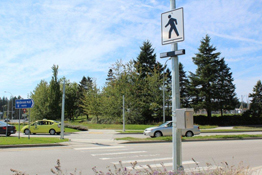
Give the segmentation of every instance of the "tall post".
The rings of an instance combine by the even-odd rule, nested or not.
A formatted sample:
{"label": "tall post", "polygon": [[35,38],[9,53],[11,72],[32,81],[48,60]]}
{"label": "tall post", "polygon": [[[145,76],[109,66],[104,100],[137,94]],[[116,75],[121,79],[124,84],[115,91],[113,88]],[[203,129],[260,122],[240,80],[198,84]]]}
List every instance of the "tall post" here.
{"label": "tall post", "polygon": [[[171,57],[172,61],[172,117],[173,125],[172,132],[173,138],[172,136],[173,146],[173,170],[176,172],[182,165],[182,161],[181,140],[181,130],[179,129],[177,129],[177,120],[176,116],[175,111],[180,108],[180,102],[179,83],[179,65],[178,56],[173,56],[175,57]],[[176,9],[176,1],[174,0],[170,0],[170,9],[172,10]],[[178,44],[176,43],[172,43],[171,46],[172,51],[177,51],[178,49]]]}
{"label": "tall post", "polygon": [[[8,119],[9,111],[9,102],[8,100],[7,107],[7,117],[6,118]],[[6,121],[6,135],[7,137],[8,129],[8,123]],[[8,121],[8,120],[7,120],[7,121]]]}
{"label": "tall post", "polygon": [[12,96],[12,104],[11,111],[12,109],[11,113],[11,117],[13,121],[13,111],[14,113],[13,108],[13,94]]}
{"label": "tall post", "polygon": [[29,109],[29,117],[28,121],[29,123],[28,127],[29,131],[28,135],[28,139],[30,139],[30,133],[31,135],[30,128],[30,124],[31,126],[30,119],[31,121],[30,114],[30,107]]}
{"label": "tall post", "polygon": [[165,78],[164,73],[163,76],[163,123],[165,123],[165,88],[164,84]]}
{"label": "tall post", "polygon": [[64,78],[63,89],[62,102],[62,106],[61,121],[61,128],[60,139],[64,139],[64,117],[65,103],[65,80]]}
{"label": "tall post", "polygon": [[125,132],[125,98],[123,94],[123,132]]}
{"label": "tall post", "polygon": [[20,113],[21,109],[19,109],[19,119],[18,132],[18,137],[20,140],[20,117],[21,111]]}

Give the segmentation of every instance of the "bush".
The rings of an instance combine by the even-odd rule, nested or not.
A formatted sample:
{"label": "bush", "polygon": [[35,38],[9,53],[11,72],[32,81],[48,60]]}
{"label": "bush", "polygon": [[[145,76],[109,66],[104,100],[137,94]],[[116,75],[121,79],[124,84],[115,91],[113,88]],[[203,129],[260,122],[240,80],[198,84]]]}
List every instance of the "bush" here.
{"label": "bush", "polygon": [[65,122],[65,127],[66,127],[79,130],[82,131],[88,131],[88,128],[86,126],[82,126],[78,125],[77,126],[66,123]]}
{"label": "bush", "polygon": [[[122,165],[121,161],[119,161],[121,167],[117,167],[115,164],[113,169],[112,171],[109,166],[108,171],[108,172],[105,173],[101,171],[97,171],[95,166],[93,169],[95,175],[215,175],[223,175],[221,174],[228,175],[250,175],[256,173],[260,173],[251,171],[248,167],[243,166],[243,162],[240,162],[238,166],[229,166],[227,162],[221,162],[221,165],[217,165],[213,166],[212,164],[207,163],[208,168],[204,170],[203,168],[199,167],[198,163],[193,159],[192,160],[196,163],[197,167],[197,168],[189,170],[189,172],[184,172],[186,171],[181,170],[177,172],[169,171],[165,168],[164,164],[162,164],[162,168],[153,169],[150,165],[147,165],[147,168],[142,168],[141,170],[137,170],[136,167],[139,166],[136,161],[132,163],[131,162],[132,168],[133,169],[128,169]],[[55,169],[51,169],[51,173],[58,175],[65,175],[62,169],[60,164],[60,160],[58,158],[57,162],[57,166],[55,166]],[[12,169],[10,170],[16,174],[13,175],[29,175],[25,173],[17,170]],[[71,175],[75,175],[79,174],[79,175],[83,174],[81,172],[77,172],[76,168],[73,173],[68,173]]]}
{"label": "bush", "polygon": [[208,117],[204,115],[198,115],[194,116],[194,123],[201,125],[213,125],[226,126],[230,126],[249,125],[262,125],[262,117],[253,117],[248,114],[250,113],[243,113],[245,114],[232,115],[216,116]]}

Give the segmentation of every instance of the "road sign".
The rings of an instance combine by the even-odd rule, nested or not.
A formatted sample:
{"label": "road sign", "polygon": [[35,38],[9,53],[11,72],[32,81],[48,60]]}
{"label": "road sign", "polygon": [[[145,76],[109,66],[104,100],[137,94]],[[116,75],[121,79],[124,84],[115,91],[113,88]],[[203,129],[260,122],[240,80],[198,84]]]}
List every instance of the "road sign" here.
{"label": "road sign", "polygon": [[160,58],[172,57],[180,55],[184,55],[185,53],[185,49],[181,49],[183,50],[172,51],[168,52],[160,53]]}
{"label": "road sign", "polygon": [[34,102],[33,99],[18,99],[20,100],[15,100],[15,107],[16,109],[31,108],[34,106]]}
{"label": "road sign", "polygon": [[183,8],[179,8],[174,10],[166,12],[161,14],[161,33],[162,45],[169,44],[177,42],[180,42],[184,40],[184,21]]}

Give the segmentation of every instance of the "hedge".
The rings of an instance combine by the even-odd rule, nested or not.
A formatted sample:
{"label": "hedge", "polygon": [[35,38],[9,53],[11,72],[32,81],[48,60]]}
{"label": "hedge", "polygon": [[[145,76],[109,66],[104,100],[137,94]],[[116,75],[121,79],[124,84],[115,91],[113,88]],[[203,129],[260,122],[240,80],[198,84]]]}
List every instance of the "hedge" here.
{"label": "hedge", "polygon": [[253,117],[249,115],[244,115],[241,114],[237,115],[232,115],[216,116],[208,117],[204,115],[195,115],[194,118],[194,123],[200,125],[210,125],[227,126],[231,126],[250,125],[262,125],[262,117]]}

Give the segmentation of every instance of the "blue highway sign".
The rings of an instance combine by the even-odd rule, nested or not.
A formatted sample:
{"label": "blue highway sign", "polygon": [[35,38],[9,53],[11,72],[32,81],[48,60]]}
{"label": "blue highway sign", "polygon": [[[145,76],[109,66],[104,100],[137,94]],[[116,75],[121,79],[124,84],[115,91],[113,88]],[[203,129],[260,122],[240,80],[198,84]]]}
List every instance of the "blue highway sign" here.
{"label": "blue highway sign", "polygon": [[20,100],[15,100],[15,108],[18,109],[27,108],[31,108],[34,106],[34,102],[33,99],[18,99]]}

